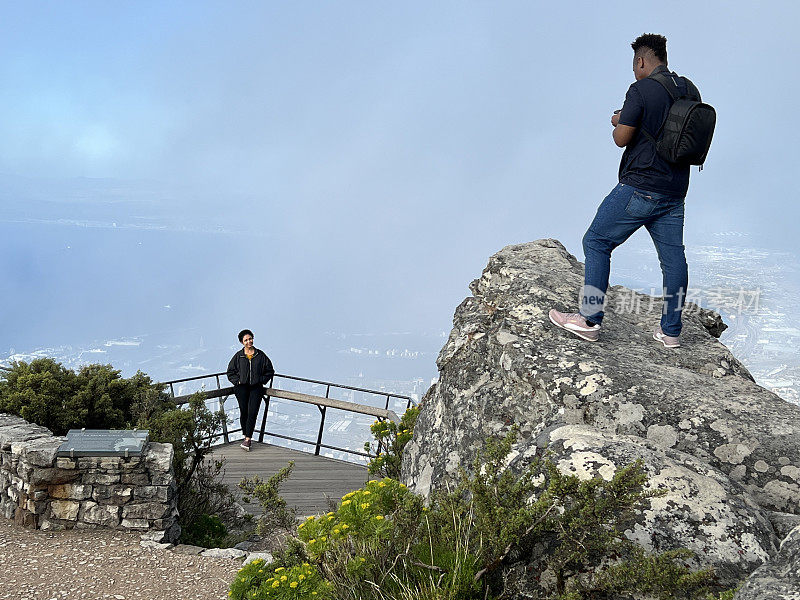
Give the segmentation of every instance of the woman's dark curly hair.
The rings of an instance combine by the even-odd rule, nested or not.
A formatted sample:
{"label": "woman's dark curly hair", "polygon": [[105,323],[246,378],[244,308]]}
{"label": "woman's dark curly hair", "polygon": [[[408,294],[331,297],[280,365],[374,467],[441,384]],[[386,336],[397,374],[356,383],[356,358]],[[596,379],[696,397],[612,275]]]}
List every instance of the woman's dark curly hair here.
{"label": "woman's dark curly hair", "polygon": [[248,329],[243,329],[245,330],[240,331],[238,335],[239,342],[242,343],[244,336],[248,334],[252,337],[254,337],[254,335],[252,331]]}
{"label": "woman's dark curly hair", "polygon": [[667,64],[667,39],[662,35],[650,33],[646,33],[639,36],[632,42],[631,46],[634,51],[634,56],[638,57],[650,50],[661,63]]}

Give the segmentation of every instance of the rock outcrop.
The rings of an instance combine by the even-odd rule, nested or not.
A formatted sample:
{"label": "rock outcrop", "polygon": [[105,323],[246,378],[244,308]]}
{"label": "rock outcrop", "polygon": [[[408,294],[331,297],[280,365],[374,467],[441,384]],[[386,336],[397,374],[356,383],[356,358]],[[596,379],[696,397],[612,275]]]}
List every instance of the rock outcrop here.
{"label": "rock outcrop", "polygon": [[777,553],[780,536],[800,511],[800,409],[756,384],[747,370],[717,338],[725,327],[716,313],[687,305],[680,349],[667,349],[651,338],[660,317],[661,301],[616,285],[609,290],[600,342],[586,343],[549,323],[548,309],[574,310],[583,280],[583,265],[556,240],[543,240],[509,247],[492,256],[482,276],[469,286],[473,294],[456,309],[453,329],[438,358],[439,380],[426,394],[412,440],[404,455],[403,478],[412,490],[425,495],[455,479],[460,468],[469,470],[473,458],[488,436],[504,434],[513,425],[520,427],[511,467],[520,470],[547,450],[561,470],[587,478],[597,474],[609,479],[618,468],[642,457],[652,485],[670,490],[665,497],[656,498],[626,535],[654,551],[686,547],[696,551],[698,566],[713,566],[721,584],[732,587]]}
{"label": "rock outcrop", "polygon": [[800,527],[796,527],[782,542],[778,554],[770,561],[755,571],[734,596],[734,600],[800,600]]}

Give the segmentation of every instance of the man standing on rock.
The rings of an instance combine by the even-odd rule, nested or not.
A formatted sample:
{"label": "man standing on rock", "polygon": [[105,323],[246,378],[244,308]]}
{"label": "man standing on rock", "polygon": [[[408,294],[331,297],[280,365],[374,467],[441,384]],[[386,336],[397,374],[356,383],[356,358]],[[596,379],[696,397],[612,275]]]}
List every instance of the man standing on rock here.
{"label": "man standing on rock", "polygon": [[636,81],[629,87],[622,109],[612,115],[613,139],[617,146],[625,148],[619,170],[619,183],[604,200],[583,239],[585,259],[585,280],[581,295],[580,313],[567,313],[551,310],[548,317],[554,324],[588,341],[597,341],[604,314],[603,310],[609,279],[611,252],[642,226],[646,227],[655,245],[663,274],[664,306],[660,325],[655,328],[653,338],[668,348],[677,348],[682,325],[681,316],[688,283],[688,273],[683,244],[684,202],[689,182],[689,165],[667,162],[656,150],[656,140],[674,100],[664,85],[650,76],[662,72],[668,75],[681,94],[700,95],[691,82],[667,70],[666,37],[655,34],[642,34],[631,44],[634,51],[633,70]]}

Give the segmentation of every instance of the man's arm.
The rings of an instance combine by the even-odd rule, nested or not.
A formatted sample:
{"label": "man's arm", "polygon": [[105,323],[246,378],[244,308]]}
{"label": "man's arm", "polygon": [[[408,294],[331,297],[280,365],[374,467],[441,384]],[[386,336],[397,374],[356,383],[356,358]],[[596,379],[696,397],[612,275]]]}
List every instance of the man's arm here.
{"label": "man's arm", "polygon": [[630,126],[617,124],[613,131],[613,140],[618,147],[626,147],[634,138],[637,128]]}
{"label": "man's arm", "polygon": [[633,141],[635,135],[644,113],[644,105],[641,96],[632,84],[627,93],[622,109],[614,114],[611,121],[614,127],[613,134],[613,140],[618,147],[624,147]]}

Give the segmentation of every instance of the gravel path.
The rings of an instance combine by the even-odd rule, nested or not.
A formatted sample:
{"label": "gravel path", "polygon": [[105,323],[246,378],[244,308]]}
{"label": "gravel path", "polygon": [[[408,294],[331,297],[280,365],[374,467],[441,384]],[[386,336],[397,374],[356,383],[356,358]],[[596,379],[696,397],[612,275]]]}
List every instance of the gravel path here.
{"label": "gravel path", "polygon": [[223,600],[227,598],[228,587],[241,565],[239,560],[209,558],[177,554],[170,551],[140,547],[139,536],[120,532],[93,530],[50,532],[21,528],[0,517],[0,599],[29,600],[76,600],[111,599],[174,600],[182,598]]}

